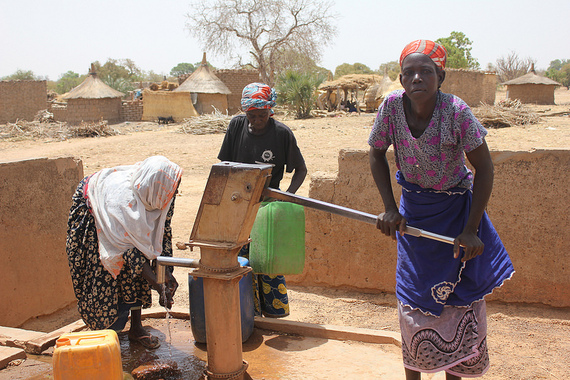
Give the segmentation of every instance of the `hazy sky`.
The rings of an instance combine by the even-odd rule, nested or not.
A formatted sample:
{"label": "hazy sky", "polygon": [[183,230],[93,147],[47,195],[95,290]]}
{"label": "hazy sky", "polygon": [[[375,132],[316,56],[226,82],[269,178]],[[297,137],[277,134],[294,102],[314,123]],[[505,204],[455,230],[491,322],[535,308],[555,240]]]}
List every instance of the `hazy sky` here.
{"label": "hazy sky", "polygon": [[[82,74],[86,74],[91,62],[131,58],[141,70],[168,75],[173,67],[182,62],[195,63],[201,61],[203,49],[185,28],[186,16],[191,10],[187,0],[17,0],[0,0],[0,77],[12,74],[19,69],[32,71],[36,75],[55,80],[69,70]],[[537,62],[537,69],[546,69],[553,59],[570,59],[570,0],[545,0],[541,1],[519,0],[401,0],[336,0],[336,6],[338,33],[333,43],[325,49],[320,65],[332,71],[340,64],[360,62],[376,70],[380,64],[397,60],[403,47],[412,40],[448,37],[452,31],[463,32],[472,42],[472,54],[483,68],[514,51],[521,58],[534,58]],[[209,61],[218,68],[229,68],[233,63],[207,52]],[[245,53],[242,61],[251,61]]]}

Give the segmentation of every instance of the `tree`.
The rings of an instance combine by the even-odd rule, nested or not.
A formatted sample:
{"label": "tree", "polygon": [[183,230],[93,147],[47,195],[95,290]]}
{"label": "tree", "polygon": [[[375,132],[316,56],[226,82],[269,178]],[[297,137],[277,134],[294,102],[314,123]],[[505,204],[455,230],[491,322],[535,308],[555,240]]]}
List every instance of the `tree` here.
{"label": "tree", "polygon": [[143,76],[142,70],[139,69],[132,60],[128,59],[123,60],[109,59],[103,66],[97,61],[93,63],[94,68],[98,76],[104,83],[117,90],[122,92],[126,92],[134,89],[132,82],[141,80]]}
{"label": "tree", "polygon": [[34,75],[33,71],[30,70],[26,71],[19,69],[15,72],[16,73],[0,78],[3,80],[44,80],[44,78]]}
{"label": "tree", "polygon": [[85,75],[81,76],[79,74],[72,71],[68,71],[67,73],[61,74],[59,78],[56,83],[56,92],[62,94],[68,92],[72,89],[79,85],[85,79]]}
{"label": "tree", "polygon": [[361,63],[347,64],[349,63],[344,63],[338,66],[337,66],[335,70],[334,77],[336,79],[344,75],[355,74],[374,74],[375,72],[367,66]]}
{"label": "tree", "polygon": [[290,50],[298,52],[304,56],[318,62],[324,48],[336,33],[336,27],[331,23],[335,17],[331,12],[332,2],[327,0],[198,0],[191,3],[193,11],[187,15],[188,19],[186,26],[193,35],[200,40],[204,48],[233,59],[241,60],[234,55],[241,48],[246,48],[251,56],[251,65],[259,71],[261,80],[270,85],[274,85],[279,59],[284,51]]}
{"label": "tree", "polygon": [[563,60],[557,59],[550,62],[550,65],[548,69],[545,74],[547,77],[560,83],[570,89],[570,59]]}
{"label": "tree", "polygon": [[277,87],[276,87],[278,94],[277,101],[295,110],[297,118],[306,118],[310,116],[310,113],[316,102],[317,95],[316,91],[318,87],[325,79],[323,75],[305,72],[305,73],[290,70],[281,74],[278,78]]}
{"label": "tree", "polygon": [[170,76],[177,77],[181,75],[188,74],[192,73],[195,69],[194,65],[190,63],[179,63],[179,64],[172,68],[170,72]]}
{"label": "tree", "polygon": [[521,59],[515,52],[511,52],[505,57],[501,57],[497,59],[495,68],[498,76],[499,82],[505,82],[519,77],[526,74],[529,70],[532,64],[537,62],[532,58]]}
{"label": "tree", "polygon": [[444,38],[440,38],[435,41],[445,47],[447,51],[447,56],[446,67],[453,68],[475,69],[479,69],[480,65],[476,59],[471,54],[472,47],[471,49],[472,42],[462,32],[452,31],[449,37]]}
{"label": "tree", "polygon": [[400,68],[399,63],[398,61],[391,61],[380,65],[379,69],[378,71],[380,75],[384,75],[385,71],[389,77],[392,81],[396,81],[400,72]]}

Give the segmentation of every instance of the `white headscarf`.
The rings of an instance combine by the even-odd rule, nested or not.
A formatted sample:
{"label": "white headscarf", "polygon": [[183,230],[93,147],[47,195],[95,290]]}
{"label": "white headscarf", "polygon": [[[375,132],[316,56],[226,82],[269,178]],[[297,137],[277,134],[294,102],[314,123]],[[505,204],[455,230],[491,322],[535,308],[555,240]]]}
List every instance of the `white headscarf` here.
{"label": "white headscarf", "polygon": [[100,258],[104,267],[116,278],[124,263],[122,256],[126,250],[137,247],[149,260],[156,259],[162,252],[162,244],[166,217],[183,171],[179,166],[162,156],[154,156],[132,165],[104,169],[94,174],[89,180],[87,187],[87,196],[91,206],[97,229]]}

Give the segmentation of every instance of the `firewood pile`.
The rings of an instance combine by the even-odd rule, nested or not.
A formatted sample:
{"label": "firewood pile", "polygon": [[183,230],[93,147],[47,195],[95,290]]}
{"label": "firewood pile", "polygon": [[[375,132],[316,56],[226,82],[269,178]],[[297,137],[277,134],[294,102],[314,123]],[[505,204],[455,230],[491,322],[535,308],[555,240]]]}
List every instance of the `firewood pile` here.
{"label": "firewood pile", "polygon": [[214,113],[210,114],[205,114],[200,116],[184,119],[184,121],[178,128],[177,132],[182,133],[199,135],[225,133],[231,119],[231,116],[223,114],[218,110],[214,108]]}
{"label": "firewood pile", "polygon": [[112,136],[120,134],[120,132],[113,128],[109,126],[107,120],[101,120],[97,122],[83,122],[77,126],[70,126],[69,129],[70,133],[70,137],[95,137]]}
{"label": "firewood pile", "polygon": [[537,124],[540,120],[540,116],[522,105],[519,99],[506,99],[501,101],[496,105],[492,106],[484,103],[480,106],[473,109],[473,113],[484,126],[488,128],[500,128],[533,124]]}

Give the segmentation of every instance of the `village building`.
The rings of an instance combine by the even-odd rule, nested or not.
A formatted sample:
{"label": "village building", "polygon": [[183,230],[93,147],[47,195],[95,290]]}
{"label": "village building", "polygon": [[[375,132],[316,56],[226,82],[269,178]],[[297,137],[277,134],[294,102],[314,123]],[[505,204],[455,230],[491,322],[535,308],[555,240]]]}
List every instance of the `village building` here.
{"label": "village building", "polygon": [[213,113],[217,110],[223,113],[228,113],[228,96],[231,92],[227,86],[211,71],[206,60],[206,53],[204,53],[200,67],[193,72],[179,87],[173,90],[173,92],[180,92],[189,93],[194,107],[199,114],[206,114]]}
{"label": "village building", "polygon": [[534,68],[534,64],[532,64],[531,69],[527,74],[509,81],[503,83],[507,88],[507,99],[518,99],[522,103],[546,105],[551,105],[555,104],[554,93],[555,89],[562,84],[553,80],[536,74]]}

